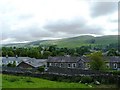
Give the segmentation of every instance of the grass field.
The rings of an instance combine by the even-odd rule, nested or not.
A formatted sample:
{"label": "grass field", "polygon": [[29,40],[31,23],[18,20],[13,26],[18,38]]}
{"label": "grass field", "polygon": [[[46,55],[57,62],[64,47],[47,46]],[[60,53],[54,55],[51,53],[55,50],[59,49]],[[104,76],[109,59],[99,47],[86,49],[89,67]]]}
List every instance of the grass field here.
{"label": "grass field", "polygon": [[78,83],[74,83],[60,82],[52,81],[38,78],[30,77],[20,76],[6,75],[2,75],[2,79],[3,77],[2,82],[2,87],[5,88],[91,88],[89,86],[84,84]]}

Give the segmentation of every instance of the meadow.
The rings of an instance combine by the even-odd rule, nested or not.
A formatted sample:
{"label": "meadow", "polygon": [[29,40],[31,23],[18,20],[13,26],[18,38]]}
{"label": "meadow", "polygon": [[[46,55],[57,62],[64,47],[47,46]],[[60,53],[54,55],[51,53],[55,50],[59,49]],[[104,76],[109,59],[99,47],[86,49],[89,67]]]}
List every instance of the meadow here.
{"label": "meadow", "polygon": [[61,82],[47,80],[39,78],[31,77],[20,76],[8,75],[3,74],[2,77],[2,88],[91,88],[87,85],[79,83],[75,83]]}

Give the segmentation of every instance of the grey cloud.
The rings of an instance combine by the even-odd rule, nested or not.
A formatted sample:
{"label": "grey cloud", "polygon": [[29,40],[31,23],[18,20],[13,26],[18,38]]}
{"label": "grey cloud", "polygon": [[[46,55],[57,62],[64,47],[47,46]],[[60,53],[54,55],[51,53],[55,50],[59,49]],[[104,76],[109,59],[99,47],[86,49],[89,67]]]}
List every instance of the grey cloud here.
{"label": "grey cloud", "polygon": [[2,40],[4,40],[8,38],[9,38],[10,34],[11,33],[8,33],[10,29],[10,25],[7,23],[3,22],[0,24],[0,28],[2,36]]}
{"label": "grey cloud", "polygon": [[60,22],[56,22],[53,24],[49,24],[44,27],[45,28],[52,32],[53,32],[57,33],[62,32],[66,34],[80,34],[78,35],[83,34],[103,34],[102,31],[103,29],[97,26],[91,26],[93,27],[87,26],[87,22],[83,20],[77,19],[79,20],[74,20],[70,22],[68,21],[69,22],[65,21],[67,22],[62,22],[58,21]]}
{"label": "grey cloud", "polygon": [[[5,33],[4,31],[3,36],[4,40],[8,38],[8,37],[5,36],[9,36],[10,39],[11,38],[18,42],[19,40],[19,42],[22,41],[29,41],[40,40],[41,38],[52,37],[53,35],[54,34],[46,30],[44,30],[36,26],[32,26],[30,27],[24,28],[20,28],[20,29],[13,32],[14,31],[10,32],[9,32]],[[9,33],[9,35],[7,34]]]}
{"label": "grey cloud", "polygon": [[113,13],[113,12],[118,10],[118,3],[116,2],[94,2],[92,7],[91,8],[91,16],[96,17],[105,15]]}

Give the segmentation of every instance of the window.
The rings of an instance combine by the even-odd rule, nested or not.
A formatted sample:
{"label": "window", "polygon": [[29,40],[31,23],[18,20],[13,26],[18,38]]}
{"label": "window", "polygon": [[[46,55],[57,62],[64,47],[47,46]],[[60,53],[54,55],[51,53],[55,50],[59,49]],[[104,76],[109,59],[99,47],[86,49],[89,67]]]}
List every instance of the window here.
{"label": "window", "polygon": [[68,68],[70,68],[70,66],[72,65],[68,64]]}
{"label": "window", "polygon": [[56,62],[55,65],[56,66],[57,66]]}
{"label": "window", "polygon": [[90,68],[90,64],[88,63],[87,62],[87,67]]}
{"label": "window", "polygon": [[61,63],[60,66],[61,67],[64,65]]}
{"label": "window", "polygon": [[50,64],[49,62],[49,66],[52,66],[51,62]]}
{"label": "window", "polygon": [[73,65],[72,63],[72,67],[75,68],[76,66],[75,62]]}
{"label": "window", "polygon": [[114,64],[114,68],[116,69],[117,68],[117,64],[115,62]]}
{"label": "window", "polygon": [[55,67],[56,66],[59,64],[55,63]]}

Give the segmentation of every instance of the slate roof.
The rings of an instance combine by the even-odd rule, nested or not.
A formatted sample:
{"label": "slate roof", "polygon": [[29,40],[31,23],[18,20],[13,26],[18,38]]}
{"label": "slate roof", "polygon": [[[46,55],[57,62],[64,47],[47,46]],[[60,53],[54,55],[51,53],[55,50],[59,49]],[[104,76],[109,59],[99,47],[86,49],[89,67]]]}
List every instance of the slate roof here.
{"label": "slate roof", "polygon": [[119,62],[120,64],[120,56],[111,56],[109,60],[111,61],[109,62],[117,62],[118,63]]}
{"label": "slate roof", "polygon": [[0,57],[1,58],[2,58],[2,63],[4,64],[8,64],[9,60],[10,62],[14,61],[17,61],[17,65],[18,65],[22,62],[24,62],[34,67],[36,67],[44,65],[46,63],[46,59],[38,59],[27,57],[16,57],[18,58],[14,57],[10,57],[6,58],[7,57]]}
{"label": "slate roof", "polygon": [[90,59],[88,57],[84,56],[81,57],[81,61],[82,61],[86,63],[90,62]]}
{"label": "slate roof", "polygon": [[7,61],[11,61],[9,62],[13,61],[17,61],[18,63],[22,62],[23,59],[29,59],[29,57],[16,57],[18,58],[14,57],[10,57],[6,58],[7,57],[1,57],[2,59],[2,63],[6,64],[5,63],[7,64],[6,60]]}
{"label": "slate roof", "polygon": [[23,61],[21,62],[23,62],[30,65],[34,67],[38,67],[42,66],[46,64],[46,60],[48,59],[39,59],[31,58],[29,59],[23,59]]}
{"label": "slate roof", "polygon": [[48,62],[61,62],[65,63],[64,62],[68,63],[72,62],[70,63],[74,62],[78,62],[80,59],[80,57],[76,57],[66,56],[59,56],[55,57],[49,57],[47,61]]}
{"label": "slate roof", "polygon": [[[80,57],[74,57],[68,56],[70,57],[64,56],[61,56],[57,57],[49,57],[47,61],[48,62],[67,62],[65,63],[69,62],[73,62],[82,61],[86,63],[92,61],[90,59],[84,56]],[[120,64],[120,56],[105,56],[103,57],[106,63],[107,62],[111,62],[112,63],[117,62],[118,63],[119,62]]]}

